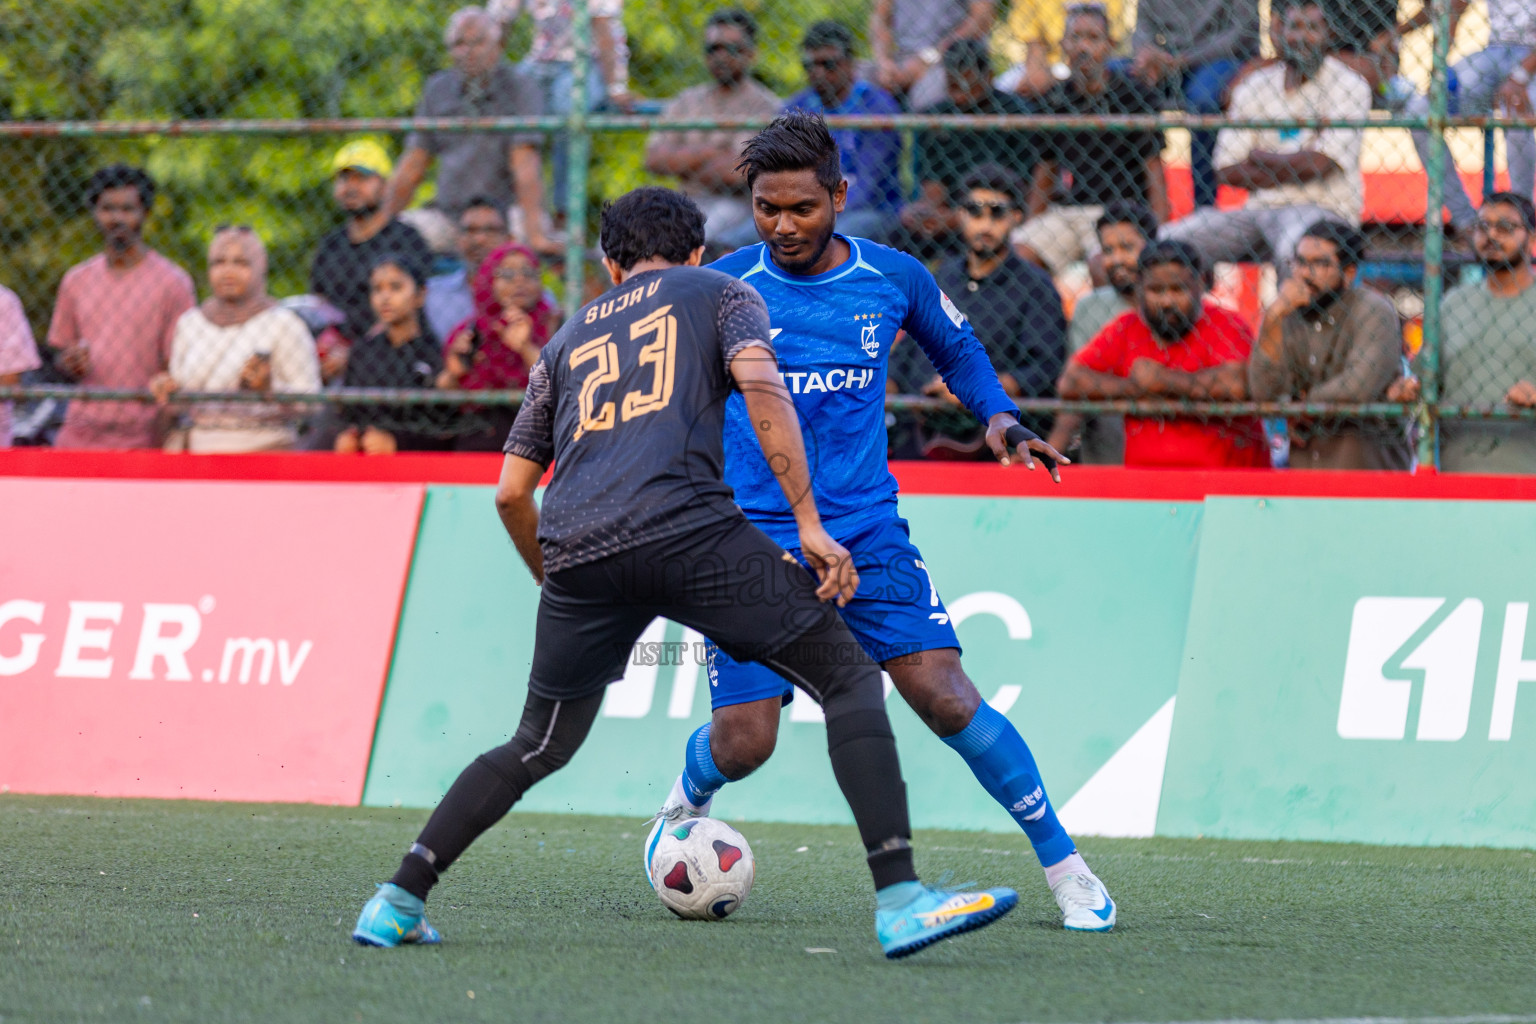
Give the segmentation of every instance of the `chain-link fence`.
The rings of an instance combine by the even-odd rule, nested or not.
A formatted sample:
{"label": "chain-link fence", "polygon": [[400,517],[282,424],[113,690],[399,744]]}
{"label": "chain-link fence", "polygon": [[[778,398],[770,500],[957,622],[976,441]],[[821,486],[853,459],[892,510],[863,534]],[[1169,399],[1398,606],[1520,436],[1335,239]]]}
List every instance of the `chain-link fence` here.
{"label": "chain-link fence", "polygon": [[[591,246],[601,202],[647,182],[680,186],[705,209],[711,254],[757,243],[759,229],[735,166],[743,141],[790,105],[827,114],[850,187],[838,230],[918,257],[971,325],[1027,422],[1084,461],[1098,463],[1407,468],[1415,458],[1458,470],[1536,472],[1536,291],[1529,274],[1536,14],[1528,0],[1337,2],[967,0],[793,0],[733,7],[626,5],[620,0],[495,0],[485,8],[270,0],[127,6],[71,0],[56,5],[0,5],[0,286],[0,411],[0,443],[249,451],[299,447],[347,451],[498,450],[538,351],[567,314],[607,286]],[[889,362],[890,447],[894,457],[988,458],[980,426],[947,390],[916,332],[897,342]]]}

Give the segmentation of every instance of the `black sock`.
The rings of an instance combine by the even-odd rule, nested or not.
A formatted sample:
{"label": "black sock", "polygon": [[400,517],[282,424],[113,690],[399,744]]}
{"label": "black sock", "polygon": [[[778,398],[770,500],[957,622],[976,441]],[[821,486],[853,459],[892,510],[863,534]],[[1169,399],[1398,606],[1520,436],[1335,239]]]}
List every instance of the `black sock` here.
{"label": "black sock", "polygon": [[404,857],[391,882],[408,892],[424,900],[439,879],[439,874],[425,858],[413,852]]}
{"label": "black sock", "polygon": [[878,848],[867,853],[867,861],[873,877],[874,885],[877,891],[898,883],[917,880],[910,843],[899,839],[892,839],[887,847]]}

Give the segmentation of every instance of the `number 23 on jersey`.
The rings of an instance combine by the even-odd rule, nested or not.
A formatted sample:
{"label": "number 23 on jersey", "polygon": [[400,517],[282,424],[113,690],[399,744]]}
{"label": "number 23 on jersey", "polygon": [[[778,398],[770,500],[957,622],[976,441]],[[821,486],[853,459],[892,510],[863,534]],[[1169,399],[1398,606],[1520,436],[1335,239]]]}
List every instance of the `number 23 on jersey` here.
{"label": "number 23 on jersey", "polygon": [[582,381],[579,396],[580,423],[573,436],[573,441],[579,440],[587,432],[613,429],[617,420],[624,422],[666,408],[671,401],[674,383],[677,325],[669,303],[629,326],[630,340],[639,340],[652,333],[655,337],[638,350],[638,365],[652,368],[652,378],[648,389],[627,391],[616,409],[614,401],[597,402],[599,390],[618,380],[621,374],[619,350],[611,332],[579,346],[569,355],[569,366],[573,371],[592,363]]}

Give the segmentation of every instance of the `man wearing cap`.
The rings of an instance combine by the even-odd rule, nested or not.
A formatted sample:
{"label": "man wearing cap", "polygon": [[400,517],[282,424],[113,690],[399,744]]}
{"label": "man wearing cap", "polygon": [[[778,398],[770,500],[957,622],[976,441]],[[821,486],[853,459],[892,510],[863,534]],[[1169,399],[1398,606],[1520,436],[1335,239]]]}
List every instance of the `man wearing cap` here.
{"label": "man wearing cap", "polygon": [[[541,136],[535,132],[447,132],[417,131],[408,136],[401,161],[386,191],[382,214],[391,217],[408,207],[434,160],[438,167],[435,195],[428,207],[408,215],[433,237],[440,226],[447,244],[438,247],[451,252],[455,221],[473,198],[483,196],[499,202],[515,225],[513,234],[541,254],[557,255],[563,250],[545,232],[540,156]],[[458,9],[450,18],[444,36],[454,66],[432,75],[426,82],[414,115],[421,118],[540,116],[544,111],[539,84],[512,65],[502,53],[502,24],[479,6]]]}
{"label": "man wearing cap", "polygon": [[[381,145],[371,140],[357,140],[344,145],[332,161],[333,194],[348,220],[323,237],[314,256],[310,278],[311,291],[327,300],[347,317],[340,330],[349,344],[358,341],[374,323],[369,298],[369,276],[374,262],[386,254],[395,254],[418,266],[423,277],[429,273],[434,258],[418,231],[392,217],[381,217],[380,206],[393,163]],[[340,370],[327,356],[327,380]]]}

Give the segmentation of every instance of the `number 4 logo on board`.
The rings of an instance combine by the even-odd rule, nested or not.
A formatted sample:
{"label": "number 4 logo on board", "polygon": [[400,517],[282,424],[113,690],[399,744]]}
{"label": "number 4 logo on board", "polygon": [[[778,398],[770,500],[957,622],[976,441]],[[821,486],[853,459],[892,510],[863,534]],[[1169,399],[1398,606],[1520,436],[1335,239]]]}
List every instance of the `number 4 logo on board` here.
{"label": "number 4 logo on board", "polygon": [[[1448,603],[1439,597],[1364,597],[1357,601],[1353,612],[1337,724],[1338,736],[1347,739],[1403,739],[1406,735],[1414,683],[1410,679],[1387,677],[1386,670],[1400,652]],[[1421,671],[1423,680],[1415,738],[1424,741],[1459,741],[1468,729],[1484,613],[1482,601],[1466,597],[1399,661],[1401,668]],[[1519,683],[1536,681],[1536,661],[1524,660],[1524,643],[1530,606],[1526,601],[1506,604],[1488,739],[1503,742],[1511,738]]]}

